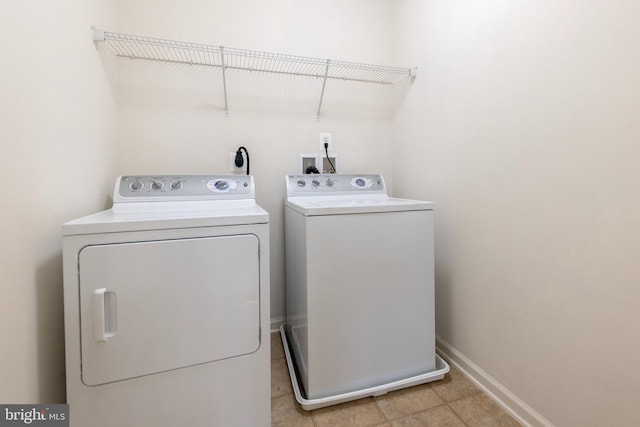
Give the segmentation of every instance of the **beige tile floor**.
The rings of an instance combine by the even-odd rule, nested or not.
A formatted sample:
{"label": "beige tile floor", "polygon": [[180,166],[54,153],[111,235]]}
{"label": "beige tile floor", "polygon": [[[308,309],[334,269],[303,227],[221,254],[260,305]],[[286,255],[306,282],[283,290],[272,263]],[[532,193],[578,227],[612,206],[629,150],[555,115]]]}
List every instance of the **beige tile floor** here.
{"label": "beige tile floor", "polygon": [[520,426],[520,424],[485,395],[458,371],[453,367],[443,380],[392,392],[380,397],[372,397],[308,412],[301,409],[295,399],[290,381],[281,340],[279,334],[271,334],[272,427],[355,427],[366,426],[389,427],[417,427],[421,426],[436,427],[503,427]]}

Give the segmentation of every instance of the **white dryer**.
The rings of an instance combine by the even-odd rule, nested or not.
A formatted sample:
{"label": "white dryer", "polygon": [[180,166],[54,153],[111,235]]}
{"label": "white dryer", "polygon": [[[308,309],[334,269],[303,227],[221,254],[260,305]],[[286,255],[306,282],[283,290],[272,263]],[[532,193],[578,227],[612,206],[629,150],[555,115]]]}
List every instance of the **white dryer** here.
{"label": "white dryer", "polygon": [[253,178],[249,176],[123,176],[116,180],[113,208],[63,224],[64,291],[67,395],[71,427],[151,427],[270,426],[269,251],[268,213],[256,204]]}
{"label": "white dryer", "polygon": [[389,391],[443,378],[449,367],[435,354],[433,205],[429,202],[392,198],[387,195],[382,175],[319,174],[286,176],[287,196],[285,203],[286,259],[286,294],[287,314],[286,323],[281,329],[296,398],[304,409],[310,410],[363,397],[385,394]]}

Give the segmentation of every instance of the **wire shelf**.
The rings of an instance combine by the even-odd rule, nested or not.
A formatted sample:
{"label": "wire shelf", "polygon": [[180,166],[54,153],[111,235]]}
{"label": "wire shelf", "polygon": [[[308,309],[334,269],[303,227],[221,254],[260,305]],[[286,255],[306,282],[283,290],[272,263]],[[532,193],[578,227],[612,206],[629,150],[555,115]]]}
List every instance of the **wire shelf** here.
{"label": "wire shelf", "polygon": [[368,83],[393,84],[405,79],[415,77],[417,69],[375,65],[362,63],[308,57],[210,45],[110,32],[93,28],[94,41],[104,43],[116,56],[146,60],[216,67],[222,69],[225,97],[225,109],[228,113],[225,70],[241,70],[320,78],[324,80],[317,113],[319,117],[326,80],[331,79]]}

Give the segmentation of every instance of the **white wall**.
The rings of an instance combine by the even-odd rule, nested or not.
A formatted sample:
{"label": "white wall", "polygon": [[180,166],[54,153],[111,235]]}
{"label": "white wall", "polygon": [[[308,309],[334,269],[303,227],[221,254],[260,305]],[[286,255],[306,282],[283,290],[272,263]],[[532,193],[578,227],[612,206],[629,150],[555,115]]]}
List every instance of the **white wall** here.
{"label": "white wall", "polygon": [[529,2],[442,0],[423,1],[403,0],[398,17],[400,36],[398,63],[419,58],[420,73],[396,120],[394,179],[397,194],[436,201],[436,250],[437,334],[556,426],[639,426],[640,372],[635,366],[640,358],[640,271],[637,260],[640,255],[640,122],[638,118],[640,95],[640,28],[637,24],[640,3],[632,1],[587,2],[563,0]]}
{"label": "white wall", "polygon": [[0,11],[2,65],[0,71],[0,127],[1,134],[0,179],[3,183],[2,198],[0,260],[0,403],[65,402],[64,353],[61,244],[61,223],[103,208],[113,181],[113,133],[115,106],[100,59],[91,39],[90,25],[95,24],[108,25],[114,23],[115,11],[109,1],[58,0],[45,2],[27,0],[16,2],[3,2]]}
{"label": "white wall", "polygon": [[[0,403],[64,401],[61,251],[60,223],[107,206],[115,175],[133,173],[221,173],[227,170],[227,154],[241,144],[250,148],[259,201],[272,215],[272,317],[284,316],[282,217],[283,176],[297,169],[297,153],[317,151],[319,131],[331,131],[344,171],[383,172],[397,195],[433,200],[437,207],[437,334],[557,426],[637,425],[640,376],[634,364],[640,357],[640,291],[636,261],[640,248],[637,102],[639,98],[640,35],[635,22],[640,7],[633,1],[583,2],[564,0],[533,2],[412,0],[304,1],[148,1],[105,1],[58,0],[44,3],[31,0],[2,5],[0,25],[3,29],[0,109],[2,140],[0,171],[4,194],[0,252],[0,330]],[[223,114],[219,73],[185,67],[121,63],[97,51],[88,33],[90,24],[126,32],[227,46],[421,68],[403,103],[385,89],[339,84],[329,86],[320,122],[315,121],[319,83],[302,79],[236,74],[229,81],[230,117]],[[58,183],[73,180],[72,190],[59,190]],[[395,102],[401,107],[393,123],[390,118]]]}
{"label": "white wall", "polygon": [[[220,70],[185,66],[121,61],[110,57],[109,64],[115,71],[119,107],[117,174],[174,173],[229,173],[228,154],[241,145],[248,147],[251,157],[251,172],[256,178],[258,203],[270,213],[271,249],[271,316],[274,323],[284,319],[284,275],[283,218],[284,176],[289,173],[297,173],[299,153],[319,153],[319,132],[332,132],[335,151],[340,155],[340,171],[382,172],[391,180],[392,126],[394,104],[397,94],[384,87],[330,82],[327,86],[320,121],[315,121],[322,81],[314,79],[230,71],[227,75],[230,116],[225,117]],[[246,49],[370,63],[390,64],[394,50],[393,3],[386,0],[330,1],[295,0],[188,1],[125,0],[118,3],[118,32]]]}

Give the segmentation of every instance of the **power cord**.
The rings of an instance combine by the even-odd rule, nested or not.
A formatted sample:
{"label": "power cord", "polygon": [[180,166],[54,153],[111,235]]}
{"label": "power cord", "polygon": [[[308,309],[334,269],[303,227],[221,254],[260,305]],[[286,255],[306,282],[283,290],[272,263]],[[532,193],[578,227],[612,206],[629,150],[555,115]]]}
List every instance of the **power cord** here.
{"label": "power cord", "polygon": [[241,146],[237,149],[235,156],[235,163],[236,167],[242,167],[244,164],[244,159],[242,153],[243,150],[247,158],[246,159],[247,166],[246,169],[246,174],[249,175],[250,173],[250,164],[249,153],[248,151],[245,147]]}
{"label": "power cord", "polygon": [[326,156],[328,161],[330,165],[332,170],[329,172],[334,174],[337,173],[335,166],[331,160],[330,156],[329,158],[328,147],[328,142],[325,142],[324,145]]}

